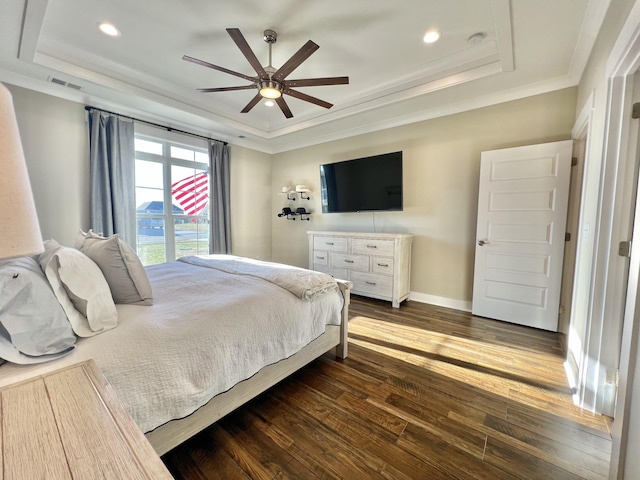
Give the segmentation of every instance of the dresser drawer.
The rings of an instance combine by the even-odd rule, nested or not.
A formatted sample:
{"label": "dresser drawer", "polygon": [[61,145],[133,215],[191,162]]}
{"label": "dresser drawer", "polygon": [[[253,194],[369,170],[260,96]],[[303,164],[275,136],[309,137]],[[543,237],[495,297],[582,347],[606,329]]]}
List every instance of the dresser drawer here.
{"label": "dresser drawer", "polygon": [[314,251],[318,250],[340,252],[347,252],[347,237],[340,237],[320,236],[314,238]]}
{"label": "dresser drawer", "polygon": [[350,280],[353,282],[353,292],[361,292],[378,296],[387,297],[391,297],[393,292],[393,278],[389,276],[379,275],[369,273],[357,272],[351,272]]}
{"label": "dresser drawer", "polygon": [[362,254],[394,257],[394,240],[379,239],[353,238],[352,241],[352,248],[351,252],[355,254]]}
{"label": "dresser drawer", "polygon": [[393,275],[394,265],[394,259],[387,257],[372,257],[372,272],[377,273],[389,275]]}
{"label": "dresser drawer", "polygon": [[314,251],[313,258],[313,264],[316,265],[328,265],[329,263],[329,253],[325,251],[326,252],[318,251]]}
{"label": "dresser drawer", "polygon": [[343,280],[348,280],[348,272],[346,269],[338,268],[333,268],[328,266],[320,265],[315,265],[313,270],[320,272],[330,275],[335,278]]}
{"label": "dresser drawer", "polygon": [[332,267],[345,268],[351,270],[365,272],[369,272],[370,260],[369,256],[360,255],[342,254],[335,253],[331,255],[330,264]]}

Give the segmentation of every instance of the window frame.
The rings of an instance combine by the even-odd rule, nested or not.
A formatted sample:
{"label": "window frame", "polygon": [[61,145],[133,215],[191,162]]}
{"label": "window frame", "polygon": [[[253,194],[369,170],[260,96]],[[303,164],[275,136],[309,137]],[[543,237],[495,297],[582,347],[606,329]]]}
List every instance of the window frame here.
{"label": "window frame", "polygon": [[[205,154],[209,158],[208,142],[197,138],[143,126],[136,125],[134,138],[155,143],[162,145],[162,155],[136,150],[134,145],[134,162],[141,161],[153,162],[162,165],[163,188],[163,214],[140,214],[136,211],[138,207],[137,199],[134,213],[136,221],[136,237],[140,236],[138,224],[139,218],[160,219],[164,224],[165,262],[176,260],[176,245],[175,224],[176,218],[185,220],[201,218],[203,213],[198,215],[178,214],[173,213],[173,205],[172,184],[179,180],[173,180],[171,174],[172,167],[183,167],[196,170],[210,171],[210,161],[204,162],[196,160],[194,154],[194,160],[187,160],[171,157],[171,146]],[[211,197],[209,197],[206,216],[210,221],[212,212],[211,203]],[[211,246],[210,239],[210,232],[211,224],[209,220],[209,234],[207,241],[210,253]],[[134,189],[140,188],[134,177]],[[139,255],[140,242],[136,242]],[[211,188],[211,180],[209,176],[209,191]]]}

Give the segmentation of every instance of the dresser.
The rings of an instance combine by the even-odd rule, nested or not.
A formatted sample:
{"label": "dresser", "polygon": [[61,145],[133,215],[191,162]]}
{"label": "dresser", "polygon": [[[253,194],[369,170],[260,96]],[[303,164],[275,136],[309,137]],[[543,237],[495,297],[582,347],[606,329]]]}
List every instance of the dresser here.
{"label": "dresser", "polygon": [[8,479],[140,479],[169,480],[173,478],[141,431],[116,397],[110,385],[91,360],[47,373],[0,389],[1,420],[0,425],[0,448],[3,478]]}
{"label": "dresser", "polygon": [[309,269],[329,274],[333,277],[351,281],[353,285],[351,292],[355,294],[390,301],[393,307],[398,308],[401,302],[409,297],[410,283],[411,249],[413,234],[368,233],[322,231],[309,231]]}

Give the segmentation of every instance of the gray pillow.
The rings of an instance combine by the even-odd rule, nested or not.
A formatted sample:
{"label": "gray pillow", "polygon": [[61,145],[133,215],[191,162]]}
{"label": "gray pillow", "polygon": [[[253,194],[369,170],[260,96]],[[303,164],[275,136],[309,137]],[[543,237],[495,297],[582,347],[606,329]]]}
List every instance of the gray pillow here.
{"label": "gray pillow", "polygon": [[0,337],[0,358],[16,363],[28,364],[49,361],[67,354],[73,350],[76,338],[67,318],[37,262],[32,257],[25,257],[0,262]]}
{"label": "gray pillow", "polygon": [[115,304],[153,305],[152,289],[145,269],[135,251],[116,234],[108,238],[98,235],[90,230],[86,233],[80,230],[76,238],[75,247],[92,259],[101,269],[110,288]]}

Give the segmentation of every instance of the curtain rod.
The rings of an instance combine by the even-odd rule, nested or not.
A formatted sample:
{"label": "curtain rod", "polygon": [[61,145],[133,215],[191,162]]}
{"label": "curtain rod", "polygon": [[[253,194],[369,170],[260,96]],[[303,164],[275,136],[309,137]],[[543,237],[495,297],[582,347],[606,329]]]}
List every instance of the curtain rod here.
{"label": "curtain rod", "polygon": [[123,118],[142,123],[156,127],[183,134],[207,140],[224,143],[223,144],[228,146],[228,142],[220,140],[189,132],[148,121],[110,111],[96,107],[90,106],[84,106],[85,110],[88,111],[95,110],[113,115]]}

